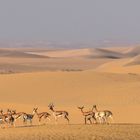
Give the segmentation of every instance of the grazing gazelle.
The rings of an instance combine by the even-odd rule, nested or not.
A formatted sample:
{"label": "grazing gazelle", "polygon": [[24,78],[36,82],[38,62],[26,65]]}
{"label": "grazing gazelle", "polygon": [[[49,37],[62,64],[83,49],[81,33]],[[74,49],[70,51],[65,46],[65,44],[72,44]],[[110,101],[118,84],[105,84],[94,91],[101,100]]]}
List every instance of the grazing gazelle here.
{"label": "grazing gazelle", "polygon": [[28,122],[26,121],[30,121],[30,124],[32,124],[32,121],[35,114],[38,108],[34,108],[32,114],[26,114],[28,113],[23,114],[23,122],[26,123]]}
{"label": "grazing gazelle", "polygon": [[50,120],[49,116],[50,118],[50,114],[48,112],[44,112],[38,113],[37,109],[38,111],[38,108],[36,108],[35,113],[37,114],[39,121],[40,124],[42,118]]}
{"label": "grazing gazelle", "polygon": [[87,124],[87,120],[91,122],[89,123],[92,124],[92,120],[90,119],[93,119],[96,123],[95,113],[93,111],[89,111],[85,112],[83,111],[84,107],[83,105],[82,107],[78,107],[78,109],[80,109],[82,113],[82,115],[83,115],[85,120],[85,124]]}
{"label": "grazing gazelle", "polygon": [[111,111],[107,110],[100,111],[98,110],[96,105],[94,105],[93,108],[94,111],[95,109],[95,117],[99,119],[100,123],[108,123],[108,118],[114,119],[111,117],[113,117],[113,113]]}
{"label": "grazing gazelle", "polygon": [[54,110],[54,106],[52,102],[50,105],[49,103],[49,107],[48,105],[49,109],[53,112],[54,119],[55,117],[55,122],[57,123],[58,118],[62,117],[63,118],[67,120],[69,124],[68,112],[66,111],[60,111]]}

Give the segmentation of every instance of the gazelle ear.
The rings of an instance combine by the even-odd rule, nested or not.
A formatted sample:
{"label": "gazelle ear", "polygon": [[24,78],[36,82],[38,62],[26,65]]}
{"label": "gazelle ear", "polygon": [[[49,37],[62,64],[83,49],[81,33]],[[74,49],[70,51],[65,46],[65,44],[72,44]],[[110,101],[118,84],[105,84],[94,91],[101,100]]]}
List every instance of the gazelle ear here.
{"label": "gazelle ear", "polygon": [[96,108],[96,105],[93,105],[93,108]]}
{"label": "gazelle ear", "polygon": [[52,103],[51,101],[51,106],[54,107],[53,101]]}

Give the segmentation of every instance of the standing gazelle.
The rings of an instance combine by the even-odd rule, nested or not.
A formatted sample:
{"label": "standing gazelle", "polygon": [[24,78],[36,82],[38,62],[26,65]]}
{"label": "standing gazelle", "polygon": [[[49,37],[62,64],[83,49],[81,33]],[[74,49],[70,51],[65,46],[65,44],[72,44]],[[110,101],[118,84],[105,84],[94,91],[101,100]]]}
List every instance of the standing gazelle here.
{"label": "standing gazelle", "polygon": [[113,114],[111,111],[107,110],[100,111],[98,110],[96,105],[94,105],[93,108],[94,111],[95,109],[95,117],[99,119],[100,121],[100,123],[108,123],[108,118],[111,118],[112,120]]}
{"label": "standing gazelle", "polygon": [[83,111],[84,107],[83,105],[82,107],[78,107],[78,109],[80,109],[82,113],[82,115],[83,115],[85,120],[85,124],[87,124],[87,120],[91,122],[89,123],[92,124],[92,120],[91,120],[92,118],[95,122],[96,121],[95,114],[93,111],[89,111],[85,112]]}
{"label": "standing gazelle", "polygon": [[16,120],[21,118],[21,116],[23,116],[27,113],[23,112],[16,112],[16,110],[11,110],[12,114],[15,119],[16,122]]}
{"label": "standing gazelle", "polygon": [[38,113],[37,109],[38,111],[38,108],[36,108],[35,113],[37,114],[39,121],[40,124],[42,118],[50,120],[49,116],[50,118],[50,114],[48,112],[44,112]]}
{"label": "standing gazelle", "polygon": [[4,116],[3,111],[4,110],[0,110],[0,124],[2,124],[6,122],[6,116]]}
{"label": "standing gazelle", "polygon": [[2,109],[0,112],[0,118],[1,122],[5,123],[12,126],[14,125],[15,126],[14,122],[15,120],[10,109],[7,109],[7,113],[4,114]]}
{"label": "standing gazelle", "polygon": [[58,118],[62,117],[63,118],[67,120],[69,124],[69,120],[68,115],[69,115],[67,111],[58,111],[54,110],[54,106],[52,102],[50,105],[49,103],[49,107],[48,105],[49,109],[53,112],[54,119],[55,117],[55,122],[57,123]]}
{"label": "standing gazelle", "polygon": [[32,125],[32,121],[35,114],[38,108],[34,108],[32,114],[27,114],[26,112],[23,116],[23,122],[26,123],[27,123],[28,119],[29,120],[31,125]]}

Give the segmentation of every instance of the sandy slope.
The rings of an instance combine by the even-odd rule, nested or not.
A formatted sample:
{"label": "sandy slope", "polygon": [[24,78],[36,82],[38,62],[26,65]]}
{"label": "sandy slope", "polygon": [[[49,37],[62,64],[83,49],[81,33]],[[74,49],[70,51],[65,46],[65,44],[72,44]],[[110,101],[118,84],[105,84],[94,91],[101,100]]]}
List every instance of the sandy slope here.
{"label": "sandy slope", "polygon": [[40,106],[40,111],[48,110],[48,104],[53,101],[57,109],[65,109],[69,111],[70,115],[71,123],[79,123],[83,122],[83,118],[80,111],[79,111],[76,106],[85,105],[85,111],[91,108],[93,104],[97,104],[100,109],[108,109],[112,111],[114,115],[115,122],[127,122],[140,123],[140,112],[139,114],[140,98],[139,94],[140,92],[140,75],[123,74],[119,74],[101,73],[90,71],[85,71],[83,72],[46,72],[23,74],[0,75],[0,90],[1,96],[0,100],[1,104],[1,108],[13,107],[20,111],[24,111],[31,112],[32,108],[36,106]]}
{"label": "sandy slope", "polygon": [[35,51],[31,52],[28,52],[28,54],[43,55],[44,56],[55,57],[59,58],[66,57],[75,57],[86,56],[91,54],[91,51],[88,49],[70,49],[68,50],[61,50],[47,51],[43,52],[45,51],[41,52],[33,52]]}
{"label": "sandy slope", "polygon": [[114,60],[110,62],[105,63],[96,68],[96,71],[113,73],[125,73],[136,74],[140,74],[140,66],[138,62],[140,62],[136,59],[132,58],[126,58],[124,59]]}
{"label": "sandy slope", "polygon": [[138,65],[140,65],[140,54],[132,58],[131,62],[128,63],[127,66]]}
{"label": "sandy slope", "polygon": [[124,56],[120,53],[116,51],[107,49],[99,48],[86,48],[84,49],[70,49],[66,50],[68,49],[61,50],[45,51],[35,52],[37,51],[33,52],[35,51],[29,52],[26,53],[31,54],[42,56],[40,55],[45,56],[46,56],[58,58],[66,58],[81,57],[96,58],[120,58]]}

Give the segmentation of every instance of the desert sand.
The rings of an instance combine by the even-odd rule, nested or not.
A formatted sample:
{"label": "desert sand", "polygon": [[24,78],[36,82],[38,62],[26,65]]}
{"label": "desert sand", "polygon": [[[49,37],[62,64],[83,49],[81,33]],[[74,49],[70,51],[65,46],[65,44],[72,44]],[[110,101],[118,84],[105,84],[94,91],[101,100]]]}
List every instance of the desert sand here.
{"label": "desert sand", "polygon": [[93,140],[135,140],[139,140],[140,136],[139,130],[140,132],[140,126],[138,125],[132,125],[124,124],[126,125],[121,124],[115,125],[73,125],[64,125],[60,124],[62,125],[49,125],[43,126],[45,125],[40,126],[24,127],[13,128],[7,129],[1,129],[0,132],[0,139],[7,140],[45,140],[43,139],[52,140]]}
{"label": "desert sand", "polygon": [[[95,103],[99,110],[112,110],[114,120],[112,123],[118,124],[119,123],[140,124],[140,95],[140,47],[138,46],[126,47],[121,47],[111,48],[101,48],[69,49],[56,49],[48,50],[44,48],[39,49],[25,48],[16,49],[16,48],[11,49],[7,48],[8,49],[0,48],[0,96],[1,94],[0,102],[0,108],[6,110],[7,108],[14,109],[18,112],[22,111],[32,113],[32,109],[35,107],[39,107],[39,112],[46,111],[52,113],[48,108],[48,103],[53,102],[56,109],[61,110],[61,109],[69,111],[70,124],[84,124],[83,117],[80,111],[77,107],[80,106],[85,106],[84,110],[86,111],[90,110]],[[116,129],[114,125],[110,128],[106,128],[109,132],[112,127],[113,131],[118,128],[121,130],[131,126],[119,126]],[[73,126],[77,129],[86,130],[85,126]],[[51,122],[47,122],[50,128],[50,123],[54,125],[54,120],[52,116]],[[66,121],[60,119],[59,124],[66,124]],[[17,126],[21,126],[21,122],[16,122]],[[133,129],[139,128],[139,125],[135,125]],[[38,121],[34,121],[34,125],[38,125]],[[104,129],[98,126],[93,126],[99,129]],[[40,128],[36,127],[32,130],[34,131]],[[88,127],[89,130],[97,129]],[[20,128],[20,131],[27,128]],[[139,134],[135,130],[136,136]],[[102,133],[98,135],[102,138]],[[64,125],[63,129],[68,126]],[[69,130],[71,128],[65,128]],[[104,138],[108,139],[108,136]]]}

